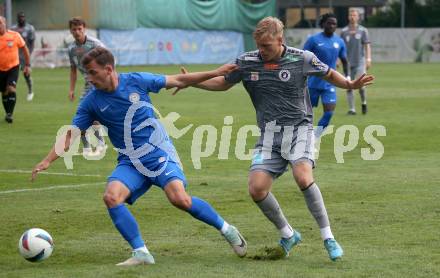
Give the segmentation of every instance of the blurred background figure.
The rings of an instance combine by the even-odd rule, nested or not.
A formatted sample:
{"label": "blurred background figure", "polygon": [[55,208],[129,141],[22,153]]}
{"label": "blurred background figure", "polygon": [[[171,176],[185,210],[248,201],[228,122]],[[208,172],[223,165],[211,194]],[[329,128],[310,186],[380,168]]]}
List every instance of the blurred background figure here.
{"label": "blurred background figure", "polygon": [[[17,23],[11,27],[11,30],[18,32],[21,36],[25,42],[31,56],[34,49],[35,37],[35,29],[33,25],[29,24],[26,20],[24,12],[19,12],[17,15]],[[25,78],[28,90],[27,100],[32,101],[34,94],[32,87],[33,83],[30,71],[26,74],[23,70],[24,70],[25,62],[23,50],[20,50],[19,54],[20,68],[23,72],[24,78]]]}
{"label": "blurred background figure", "polygon": [[[359,11],[353,8],[349,10],[349,24],[342,29],[341,36],[345,43],[347,48],[347,55],[350,66],[350,78],[353,79],[365,73],[371,67],[371,52],[370,41],[368,31],[365,27],[358,24],[359,20]],[[347,90],[347,99],[349,108],[348,115],[354,115],[356,114],[353,90]],[[367,110],[366,91],[364,87],[359,89],[362,105],[362,114],[366,114]]]}
{"label": "blurred background figure", "polygon": [[26,76],[30,73],[30,55],[25,43],[21,36],[16,32],[7,29],[6,20],[3,16],[0,16],[0,89],[2,96],[2,102],[6,113],[5,120],[6,122],[11,124],[13,121],[13,113],[16,102],[16,86],[18,78],[19,68],[19,49],[23,49],[24,58],[25,62],[23,71]]}
{"label": "blurred background figure", "polygon": [[[346,49],[344,42],[335,32],[337,27],[337,16],[331,13],[325,13],[320,19],[319,24],[323,31],[312,36],[305,42],[304,49],[313,52],[319,60],[326,64],[332,69],[336,69],[336,65],[338,58],[340,59],[343,67],[344,75],[348,77],[348,69]],[[317,76],[310,76],[308,80],[308,85],[312,107],[317,107],[319,103],[319,99],[320,97],[323,107],[323,114],[318,123],[318,127],[315,131],[315,137],[319,138],[324,130],[329,124],[335,109],[337,100],[336,89],[332,84]]]}
{"label": "blurred background figure", "polygon": [[[69,97],[70,101],[74,101],[75,97],[75,87],[77,79],[77,69],[83,75],[85,84],[80,99],[84,99],[85,97],[94,86],[87,80],[87,73],[85,69],[81,64],[82,57],[91,50],[98,46],[104,47],[103,43],[96,38],[86,35],[86,22],[82,19],[78,17],[74,17],[69,20],[69,28],[74,40],[73,42],[68,45],[68,52],[70,63],[70,82]],[[83,153],[86,156],[98,155],[106,149],[105,141],[99,131],[100,128],[96,128],[94,133],[98,141],[95,154],[93,151],[89,141],[83,133],[81,137],[84,146]],[[99,125],[99,123],[95,121],[94,125]]]}

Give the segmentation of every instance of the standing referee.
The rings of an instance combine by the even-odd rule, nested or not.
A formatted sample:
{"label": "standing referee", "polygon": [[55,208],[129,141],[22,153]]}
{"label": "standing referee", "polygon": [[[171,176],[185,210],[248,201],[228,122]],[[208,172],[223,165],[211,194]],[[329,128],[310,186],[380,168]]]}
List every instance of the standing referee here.
{"label": "standing referee", "polygon": [[6,112],[5,121],[9,123],[13,123],[13,117],[12,117],[16,101],[16,85],[19,73],[19,49],[23,49],[23,51],[25,62],[25,66],[23,71],[25,75],[29,75],[30,71],[30,56],[29,51],[22,37],[17,32],[8,30],[6,24],[6,19],[0,15],[0,90],[2,94],[2,100],[5,111]]}

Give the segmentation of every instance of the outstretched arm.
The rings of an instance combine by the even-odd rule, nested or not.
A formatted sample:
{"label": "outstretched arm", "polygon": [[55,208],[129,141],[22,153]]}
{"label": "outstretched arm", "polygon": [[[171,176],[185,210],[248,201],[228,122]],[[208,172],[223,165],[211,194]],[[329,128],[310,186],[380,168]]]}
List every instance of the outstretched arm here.
{"label": "outstretched arm", "polygon": [[80,131],[77,129],[69,129],[64,135],[59,137],[50,151],[46,157],[33,168],[32,172],[31,181],[34,181],[38,173],[49,168],[50,164],[57,159],[58,159],[61,154],[68,151],[71,143],[76,137],[80,135]]}
{"label": "outstretched arm", "polygon": [[[231,87],[236,84],[226,82],[226,81],[224,76],[218,76],[197,84],[193,84],[192,87],[198,88],[210,91],[225,91],[231,88]],[[181,71],[183,74],[187,74],[188,72],[185,67],[181,67]],[[173,95],[175,95],[183,88],[177,88],[173,93]]]}
{"label": "outstretched arm", "polygon": [[323,79],[338,87],[346,89],[358,89],[368,85],[372,84],[374,79],[374,76],[364,74],[355,80],[349,80],[347,79],[342,75],[338,72],[332,69],[330,69],[326,76],[323,77]]}
{"label": "outstretched arm", "polygon": [[216,69],[211,71],[178,74],[174,75],[166,75],[166,89],[173,88],[183,88],[203,82],[212,78],[218,77],[223,78],[223,76],[237,69],[239,67],[234,64],[226,64]]}

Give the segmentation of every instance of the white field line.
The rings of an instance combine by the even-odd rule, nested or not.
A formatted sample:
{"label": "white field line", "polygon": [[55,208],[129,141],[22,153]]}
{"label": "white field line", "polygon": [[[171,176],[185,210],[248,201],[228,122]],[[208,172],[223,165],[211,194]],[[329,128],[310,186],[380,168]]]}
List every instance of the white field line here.
{"label": "white field line", "polygon": [[43,191],[55,189],[65,189],[83,187],[93,185],[103,185],[106,183],[104,182],[97,182],[93,183],[74,184],[68,185],[53,185],[48,187],[38,188],[29,188],[12,190],[0,191],[0,195],[5,194],[18,193],[22,192],[37,191]]}
{"label": "white field line", "polygon": [[[102,177],[101,175],[93,174],[83,174],[67,173],[63,172],[59,173],[55,172],[47,172],[41,171],[43,172],[39,172],[38,175],[56,175],[67,176],[86,177]],[[1,172],[6,173],[13,173],[30,174],[33,172],[29,170],[11,169],[0,169],[0,174]]]}

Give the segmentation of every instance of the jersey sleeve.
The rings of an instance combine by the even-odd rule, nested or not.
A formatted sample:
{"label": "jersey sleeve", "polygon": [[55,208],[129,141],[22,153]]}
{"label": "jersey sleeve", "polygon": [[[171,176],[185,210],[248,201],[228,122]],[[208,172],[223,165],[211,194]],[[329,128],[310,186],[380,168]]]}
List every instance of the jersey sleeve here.
{"label": "jersey sleeve", "polygon": [[308,51],[304,51],[304,60],[303,71],[304,75],[308,76],[310,75],[319,76],[321,77],[326,75],[330,69],[330,67],[324,63],[319,60],[312,52]]}
{"label": "jersey sleeve", "polygon": [[94,120],[92,116],[93,115],[90,106],[90,98],[93,96],[90,94],[87,96],[82,100],[72,121],[72,125],[77,126],[80,130],[84,131],[86,130],[92,125]]}
{"label": "jersey sleeve", "polygon": [[140,73],[133,73],[132,75],[132,79],[133,77],[136,84],[142,89],[148,92],[152,92],[157,93],[163,88],[166,86],[166,79],[165,75],[161,75],[144,72]]}
{"label": "jersey sleeve", "polygon": [[241,82],[243,78],[243,64],[241,60],[240,59],[236,59],[235,64],[238,65],[239,68],[236,70],[230,73],[225,76],[225,80],[227,83],[234,84]]}

